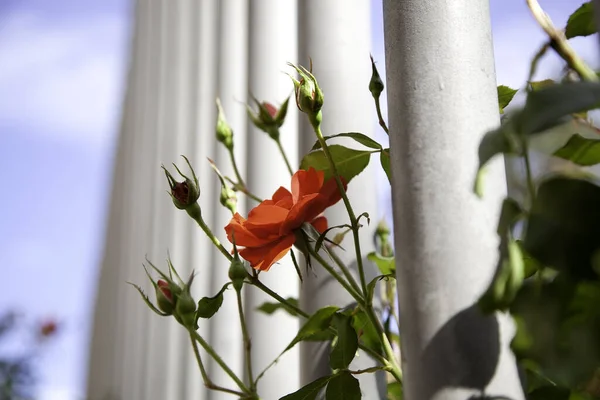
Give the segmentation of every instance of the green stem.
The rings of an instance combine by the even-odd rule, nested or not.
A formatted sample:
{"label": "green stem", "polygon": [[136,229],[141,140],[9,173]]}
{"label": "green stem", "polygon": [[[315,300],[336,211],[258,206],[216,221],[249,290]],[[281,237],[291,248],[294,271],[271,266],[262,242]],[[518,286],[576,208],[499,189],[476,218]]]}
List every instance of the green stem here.
{"label": "green stem", "polygon": [[228,252],[211,230],[202,218],[201,214],[197,214],[194,218],[206,235],[212,242],[219,251],[231,262],[233,260],[233,256]]}
{"label": "green stem", "polygon": [[241,292],[241,290],[236,290],[237,301],[238,311],[243,337],[245,356],[246,366],[248,377],[250,384],[250,391],[254,394],[256,391],[254,377],[252,368],[251,347],[251,342],[247,328],[246,321],[244,315]]}
{"label": "green stem", "polygon": [[239,396],[243,396],[246,395],[242,392],[222,387],[217,385],[213,383],[208,376],[204,366],[202,362],[198,347],[195,339],[192,333],[190,331],[190,337],[193,349],[203,380],[205,387],[212,390],[219,391]]}
{"label": "green stem", "polygon": [[336,279],[350,294],[359,304],[363,305],[365,301],[364,297],[361,295],[360,291],[356,291],[328,262],[311,247],[307,246],[309,252],[311,256],[317,260],[327,271],[330,275]]}
{"label": "green stem", "polygon": [[263,201],[257,196],[251,193],[248,189],[242,177],[236,162],[234,153],[233,149],[229,149],[229,154],[230,158],[234,171],[237,181],[238,181],[236,187],[246,195],[259,203]]}
{"label": "green stem", "polygon": [[217,363],[221,367],[225,373],[231,377],[231,378],[244,393],[252,394],[248,388],[242,381],[227,365],[208,343],[195,331],[190,331],[193,337],[202,347]]}
{"label": "green stem", "polygon": [[313,127],[319,141],[329,164],[330,169],[335,179],[343,201],[348,213],[351,223],[352,228],[356,254],[356,258],[363,295],[367,293],[367,286],[365,276],[358,232],[359,227],[358,222],[342,182],[336,166],[325,139],[324,138],[319,125],[313,123]]}
{"label": "green stem", "polygon": [[389,367],[386,367],[378,366],[376,367],[372,367],[360,370],[354,370],[356,371],[351,370],[348,370],[348,372],[354,375],[362,374],[367,373],[371,373],[383,370],[384,371],[389,371]]}
{"label": "green stem", "polygon": [[378,96],[374,98],[375,101],[376,109],[379,122],[380,125],[386,133],[387,134],[389,135],[389,130],[384,119],[382,115],[380,104],[380,100]]}
{"label": "green stem", "polygon": [[276,140],[275,140],[279,150],[282,156],[290,174],[291,175],[293,175],[294,171],[282,145],[280,140],[278,139]]}
{"label": "green stem", "polygon": [[387,357],[387,363],[383,365],[389,366],[390,372],[398,382],[402,383],[402,372],[398,363],[395,353],[387,336],[384,331],[383,327],[381,323],[375,314],[373,309],[370,305],[368,306],[363,306],[363,309],[369,318],[376,329],[384,347],[384,351]]}
{"label": "green stem", "polygon": [[356,291],[360,294],[361,290],[356,281],[347,267],[344,263],[335,252],[331,249],[327,249],[327,252],[334,261],[338,266],[343,273],[346,278]]}

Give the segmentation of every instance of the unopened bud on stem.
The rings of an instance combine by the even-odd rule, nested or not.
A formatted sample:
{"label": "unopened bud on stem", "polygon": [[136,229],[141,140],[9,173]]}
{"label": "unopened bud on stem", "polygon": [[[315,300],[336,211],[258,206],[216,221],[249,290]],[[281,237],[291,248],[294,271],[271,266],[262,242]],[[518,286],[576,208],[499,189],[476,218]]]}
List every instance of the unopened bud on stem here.
{"label": "unopened bud on stem", "polygon": [[221,143],[230,151],[232,151],[234,146],[233,143],[233,131],[232,129],[226,120],[224,112],[221,104],[218,98],[216,102],[218,113],[217,118],[216,133],[216,137],[217,141]]}

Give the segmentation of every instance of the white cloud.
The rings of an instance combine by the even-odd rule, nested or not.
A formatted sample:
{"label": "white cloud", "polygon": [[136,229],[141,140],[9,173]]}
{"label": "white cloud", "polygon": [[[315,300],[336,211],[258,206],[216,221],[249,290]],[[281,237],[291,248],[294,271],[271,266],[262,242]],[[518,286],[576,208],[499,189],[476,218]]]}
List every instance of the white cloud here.
{"label": "white cloud", "polygon": [[37,135],[47,135],[58,140],[104,142],[112,137],[118,124],[126,64],[127,22],[125,18],[107,14],[86,18],[61,19],[54,22],[30,12],[14,12],[4,19],[0,33],[0,110],[0,132],[11,134],[10,129]]}

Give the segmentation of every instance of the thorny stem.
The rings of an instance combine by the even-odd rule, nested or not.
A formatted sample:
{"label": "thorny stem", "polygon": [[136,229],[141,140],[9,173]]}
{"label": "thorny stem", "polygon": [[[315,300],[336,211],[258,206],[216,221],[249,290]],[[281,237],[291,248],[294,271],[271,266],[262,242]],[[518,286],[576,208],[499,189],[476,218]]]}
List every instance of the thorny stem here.
{"label": "thorny stem", "polygon": [[356,291],[360,294],[360,288],[358,284],[345,264],[333,250],[334,249],[327,249],[327,253],[334,261],[338,266],[343,273],[346,278]]}
{"label": "thorny stem", "polygon": [[242,177],[238,167],[235,159],[235,155],[233,149],[228,149],[230,158],[234,171],[237,181],[238,181],[236,186],[245,194],[249,197],[258,202],[263,202],[258,196],[256,196],[249,191]]}
{"label": "thorny stem", "polygon": [[251,340],[249,336],[243,309],[241,290],[236,290],[238,312],[240,320],[240,325],[241,325],[244,344],[246,367],[248,376],[248,380],[250,383],[250,391],[255,394],[256,391],[254,377],[252,368],[251,347]]}
{"label": "thorny stem", "polygon": [[227,365],[214,350],[198,333],[194,331],[190,331],[190,333],[193,337],[202,347],[217,363],[231,378],[244,393],[252,394],[248,388],[240,379]]}
{"label": "thorny stem", "polygon": [[192,345],[193,350],[202,376],[204,384],[207,388],[215,391],[219,391],[231,394],[238,396],[243,396],[246,395],[242,392],[222,387],[217,385],[212,382],[208,376],[204,366],[202,362],[198,347],[195,339],[192,333],[190,331],[190,337]]}
{"label": "thorny stem", "polygon": [[583,80],[590,81],[598,81],[599,79],[595,72],[581,59],[570,45],[563,31],[555,28],[549,16],[543,10],[537,0],[526,0],[529,8],[535,19],[550,38],[550,45],[557,53]]}
{"label": "thorny stem", "polygon": [[363,294],[367,294],[367,287],[359,239],[358,232],[359,227],[357,218],[352,207],[345,190],[336,166],[325,139],[322,133],[319,125],[313,125],[314,130],[324,152],[329,164],[329,166],[334,177],[351,221],[351,224],[355,246],[357,265]]}
{"label": "thorny stem", "polygon": [[283,158],[288,170],[291,176],[292,174],[293,176],[294,171],[287,156],[279,139],[278,139],[276,140],[275,140],[279,150]]}
{"label": "thorny stem", "polygon": [[204,232],[209,238],[215,246],[230,262],[233,260],[233,256],[228,252],[211,230],[205,222],[200,214],[199,214],[194,218]]}
{"label": "thorny stem", "polygon": [[389,130],[384,119],[382,115],[379,96],[374,98],[378,119],[379,124],[388,135],[389,135]]}

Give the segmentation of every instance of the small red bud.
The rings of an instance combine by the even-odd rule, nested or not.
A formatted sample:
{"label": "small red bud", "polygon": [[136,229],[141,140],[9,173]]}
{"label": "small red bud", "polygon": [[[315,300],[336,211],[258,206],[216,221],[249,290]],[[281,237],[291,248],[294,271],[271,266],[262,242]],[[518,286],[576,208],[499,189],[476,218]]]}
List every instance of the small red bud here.
{"label": "small red bud", "polygon": [[53,335],[56,331],[57,329],[57,325],[54,321],[50,320],[41,324],[39,334],[43,337],[49,337]]}
{"label": "small red bud", "polygon": [[267,102],[263,102],[262,104],[263,106],[268,112],[271,116],[273,118],[275,118],[277,114],[278,110],[276,107],[271,104]]}

